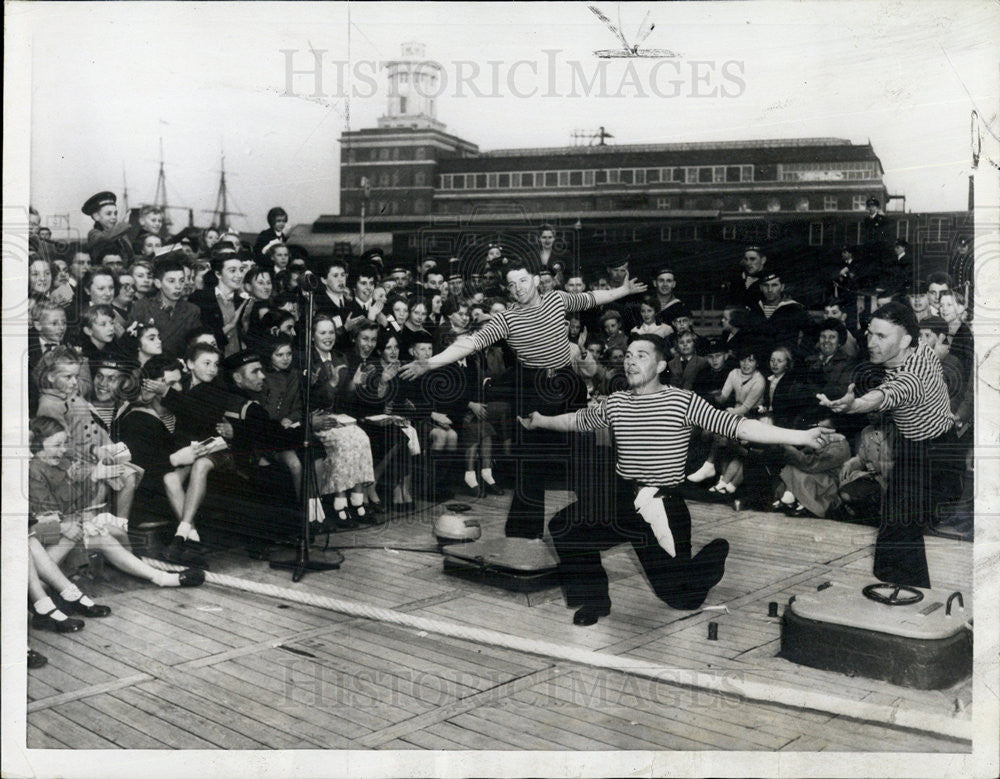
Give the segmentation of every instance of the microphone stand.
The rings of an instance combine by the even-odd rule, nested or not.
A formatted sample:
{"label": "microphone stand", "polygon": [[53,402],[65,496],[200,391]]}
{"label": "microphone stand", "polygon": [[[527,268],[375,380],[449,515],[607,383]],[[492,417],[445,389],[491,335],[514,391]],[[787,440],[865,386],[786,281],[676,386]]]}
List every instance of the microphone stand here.
{"label": "microphone stand", "polygon": [[292,581],[298,583],[307,572],[320,572],[338,569],[345,558],[337,549],[331,550],[337,560],[309,560],[310,532],[309,507],[311,496],[315,491],[315,468],[312,455],[311,382],[313,320],[314,312],[313,301],[314,291],[303,284],[303,290],[306,302],[305,358],[305,370],[303,436],[303,476],[301,490],[302,527],[295,557],[289,560],[272,560],[269,565],[273,569],[293,570]]}

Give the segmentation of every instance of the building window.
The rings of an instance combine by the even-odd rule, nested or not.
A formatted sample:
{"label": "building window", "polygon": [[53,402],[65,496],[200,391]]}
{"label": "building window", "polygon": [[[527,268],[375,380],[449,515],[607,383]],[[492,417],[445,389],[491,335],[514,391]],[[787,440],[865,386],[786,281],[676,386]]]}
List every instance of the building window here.
{"label": "building window", "polygon": [[397,168],[397,170],[392,171],[391,178],[391,185],[394,187],[398,187],[400,184],[400,172]]}
{"label": "building window", "polygon": [[349,164],[356,162],[356,152],[352,149],[347,152],[347,161]]}
{"label": "building window", "polygon": [[853,195],[852,198],[852,202],[851,209],[857,211],[862,211],[866,210],[866,202],[867,198],[863,195]]}
{"label": "building window", "polygon": [[422,160],[426,158],[426,149],[423,147],[417,147],[415,151],[415,159]]}
{"label": "building window", "polygon": [[426,179],[426,174],[422,171],[416,171],[414,178],[414,182],[415,186],[424,186]]}
{"label": "building window", "polygon": [[832,196],[828,195],[824,197],[824,211],[834,211],[838,210],[839,205],[837,196]]}
{"label": "building window", "polygon": [[455,174],[452,176],[453,182],[453,189],[465,189],[465,178],[464,174]]}
{"label": "building window", "polygon": [[608,183],[616,184],[620,182],[620,169],[607,169]]}
{"label": "building window", "polygon": [[530,188],[534,186],[534,173],[521,173],[521,186],[525,188]]}
{"label": "building window", "polygon": [[400,152],[399,148],[393,148],[392,151],[392,159],[397,161],[400,157]]}
{"label": "building window", "polygon": [[427,209],[427,201],[423,198],[417,198],[414,202],[414,212],[419,214],[426,213]]}
{"label": "building window", "polygon": [[809,246],[819,246],[823,244],[823,237],[824,231],[822,222],[811,222],[809,229]]}
{"label": "building window", "polygon": [[745,165],[741,166],[742,174],[742,181],[746,182],[754,180],[754,167],[751,165]]}
{"label": "building window", "polygon": [[670,242],[673,240],[672,233],[672,228],[668,226],[669,227],[661,227],[660,232],[660,242]]}
{"label": "building window", "polygon": [[342,214],[349,215],[354,213],[355,211],[354,203],[351,201],[346,201],[342,204],[342,208],[341,210]]}
{"label": "building window", "polygon": [[670,176],[665,176],[663,180],[668,181],[672,180],[673,182],[682,183],[685,181],[685,169],[680,167],[669,169],[665,169],[670,172]]}
{"label": "building window", "polygon": [[660,169],[657,168],[645,169],[645,177],[646,183],[658,183],[660,180]]}
{"label": "building window", "polygon": [[626,184],[630,184],[634,183],[634,171],[630,169],[622,169],[618,171],[620,183]]}
{"label": "building window", "polygon": [[497,184],[499,188],[510,188],[510,174],[506,173],[502,173],[498,175],[497,180]]}
{"label": "building window", "polygon": [[809,201],[807,197],[800,197],[796,202],[796,211],[810,211],[810,206]]}
{"label": "building window", "polygon": [[558,184],[561,188],[569,185],[569,171],[560,171],[558,174]]}
{"label": "building window", "polygon": [[697,169],[698,183],[713,183],[713,168],[709,167],[702,167]]}
{"label": "building window", "polygon": [[496,173],[487,174],[487,186],[489,189],[493,189],[497,188],[498,184],[498,177]]}
{"label": "building window", "polygon": [[724,240],[735,240],[737,237],[737,226],[733,224],[728,224],[723,226],[722,236]]}
{"label": "building window", "polygon": [[592,170],[588,170],[583,172],[583,185],[591,187],[594,186],[595,180],[595,172]]}
{"label": "building window", "polygon": [[646,183],[646,177],[645,179],[646,171],[643,169],[636,169],[634,172],[634,183],[638,184],[642,184]]}
{"label": "building window", "polygon": [[718,166],[713,168],[713,183],[724,183],[726,179],[726,168],[722,166]]}
{"label": "building window", "polygon": [[738,211],[743,212],[751,212],[752,208],[750,200],[746,198],[739,199]]}
{"label": "building window", "polygon": [[684,168],[685,174],[685,182],[689,184],[693,184],[698,183],[699,169],[694,167]]}
{"label": "building window", "polygon": [[729,166],[725,168],[725,181],[731,183],[741,181],[741,168],[738,166]]}
{"label": "building window", "polygon": [[608,181],[607,171],[603,169],[595,171],[595,181],[598,185],[607,183]]}
{"label": "building window", "polygon": [[583,171],[570,171],[569,174],[569,186],[579,186],[583,185]]}
{"label": "building window", "polygon": [[[909,220],[901,219],[896,222],[896,238],[898,239],[909,240]],[[938,240],[940,240],[939,236]]]}
{"label": "building window", "polygon": [[413,233],[408,236],[407,244],[409,248],[420,248],[420,233]]}
{"label": "building window", "polygon": [[452,178],[451,174],[444,174],[440,176],[439,182],[440,180],[439,187],[442,189],[452,189]]}
{"label": "building window", "polygon": [[379,160],[385,161],[389,159],[389,148],[383,148],[379,150]]}
{"label": "building window", "polygon": [[544,187],[556,187],[558,184],[558,173],[554,171],[549,171],[544,173]]}
{"label": "building window", "polygon": [[475,188],[480,189],[485,189],[487,186],[487,174],[475,174]]}
{"label": "building window", "polygon": [[656,207],[659,209],[672,209],[672,198],[668,197],[660,197],[656,199]]}

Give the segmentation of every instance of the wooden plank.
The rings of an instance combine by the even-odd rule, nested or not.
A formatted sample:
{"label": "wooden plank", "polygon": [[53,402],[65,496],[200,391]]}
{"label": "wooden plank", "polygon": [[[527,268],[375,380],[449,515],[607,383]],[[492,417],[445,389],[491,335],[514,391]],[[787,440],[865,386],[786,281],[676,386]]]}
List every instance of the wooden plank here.
{"label": "wooden plank", "polygon": [[237,646],[246,642],[257,643],[273,636],[272,632],[257,624],[253,625],[237,621],[222,612],[205,611],[199,610],[198,606],[214,606],[208,598],[192,600],[188,590],[179,597],[175,594],[180,592],[180,588],[165,588],[155,597],[149,597],[149,593],[140,593],[140,597],[147,605],[153,615],[173,625],[177,628],[209,636],[228,646]]}
{"label": "wooden plank", "polygon": [[179,740],[178,731],[186,733],[187,737],[177,744],[178,748],[199,749],[218,747],[228,749],[259,749],[264,745],[203,715],[187,705],[188,695],[168,688],[160,682],[148,689],[144,686],[114,691],[111,695],[145,712],[167,726],[161,724],[159,732],[167,739],[165,729],[172,729],[175,743]]}
{"label": "wooden plank", "polygon": [[148,603],[136,604],[136,609],[126,605],[117,605],[118,613],[126,618],[131,625],[146,630],[150,643],[156,644],[161,643],[180,653],[184,651],[180,645],[185,645],[195,652],[192,657],[203,656],[207,654],[213,654],[233,647],[233,642],[224,642],[195,629],[188,623],[178,626],[172,619],[172,613],[168,610],[157,608]]}
{"label": "wooden plank", "polygon": [[500,750],[507,751],[517,748],[502,737],[491,733],[487,734],[475,729],[469,729],[449,719],[426,729],[429,733],[443,737],[461,744],[463,749],[480,750]]}
{"label": "wooden plank", "polygon": [[[201,698],[197,703],[201,706],[200,711],[220,722],[224,721],[231,727],[271,748],[290,748],[299,741],[308,740],[313,746],[323,748],[348,748],[352,741],[336,733],[326,732],[318,739],[305,738],[303,732],[304,724],[303,720],[273,706],[273,697],[265,691],[258,690],[241,681],[209,667],[198,669],[192,672],[193,693]],[[192,705],[196,702],[191,695]]]}
{"label": "wooden plank", "polygon": [[229,662],[213,666],[213,670],[231,675],[234,679],[239,681],[241,690],[251,685],[258,690],[255,699],[268,701],[271,706],[299,721],[298,734],[316,744],[321,744],[332,749],[331,736],[335,734],[343,737],[335,740],[337,748],[350,748],[353,739],[371,731],[371,728],[362,727],[336,714],[331,705],[321,706],[322,701],[308,702],[294,699],[287,686],[283,687],[280,681],[246,666]]}
{"label": "wooden plank", "polygon": [[166,747],[165,743],[140,730],[117,717],[111,715],[83,701],[75,701],[59,706],[54,710],[79,725],[96,731],[119,747],[126,749],[161,749]]}
{"label": "wooden plank", "polygon": [[558,750],[562,748],[561,744],[543,737],[539,733],[538,729],[525,729],[523,721],[507,712],[487,706],[450,718],[450,722],[474,732],[485,734],[504,741],[519,749],[532,750]]}
{"label": "wooden plank", "polygon": [[25,744],[28,749],[64,749],[68,748],[66,744],[58,740],[52,735],[35,725],[29,722],[26,731],[26,740]]}
{"label": "wooden plank", "polygon": [[113,749],[117,745],[95,732],[91,727],[84,727],[69,719],[60,713],[52,710],[47,709],[30,714],[30,725],[45,733],[57,734],[60,741],[75,749]]}
{"label": "wooden plank", "polygon": [[86,705],[128,724],[161,743],[160,747],[153,748],[189,749],[197,746],[212,747],[211,743],[197,738],[197,744],[192,744],[192,733],[173,724],[156,715],[136,706],[127,703],[111,694],[101,694],[86,699]]}
{"label": "wooden plank", "polygon": [[434,750],[461,750],[467,748],[456,742],[439,735],[434,734],[425,730],[411,733],[404,738],[395,740],[390,743],[406,742],[423,749]]}
{"label": "wooden plank", "polygon": [[[370,732],[389,726],[392,721],[373,712],[378,701],[363,695],[357,690],[346,692],[339,688],[335,673],[332,681],[323,666],[304,662],[294,656],[276,651],[266,655],[242,657],[233,661],[234,670],[252,670],[264,675],[271,675],[295,700],[296,691],[301,689],[305,703],[324,712],[324,716],[333,716],[345,722],[343,733],[354,739],[366,731]],[[301,677],[304,687],[298,687],[289,681],[287,674],[293,673]],[[227,663],[221,670],[229,670]],[[289,666],[295,664],[294,672]],[[351,730],[351,724],[357,731]]]}
{"label": "wooden plank", "polygon": [[[328,716],[322,724],[318,724],[310,719],[308,707],[281,706],[281,700],[267,688],[256,687],[248,678],[238,678],[225,673],[214,667],[200,669],[197,673],[199,681],[206,681],[212,684],[212,697],[226,708],[232,707],[245,714],[254,722],[273,730],[280,729],[301,741],[323,749],[350,749],[355,743],[338,729],[333,728],[337,721]],[[262,738],[255,729],[243,731],[252,738]],[[218,690],[225,691],[220,697]]]}

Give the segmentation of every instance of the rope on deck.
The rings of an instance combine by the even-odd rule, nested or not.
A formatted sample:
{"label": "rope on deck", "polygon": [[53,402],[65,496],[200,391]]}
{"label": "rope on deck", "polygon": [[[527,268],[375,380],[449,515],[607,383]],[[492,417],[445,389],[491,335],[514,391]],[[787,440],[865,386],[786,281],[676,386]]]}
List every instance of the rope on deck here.
{"label": "rope on deck", "polygon": [[[322,608],[353,616],[473,642],[634,675],[677,686],[704,690],[756,702],[810,710],[888,726],[925,732],[950,738],[971,741],[971,721],[950,716],[914,711],[901,706],[851,700],[830,694],[792,688],[773,683],[738,678],[724,671],[714,674],[687,669],[677,669],[633,658],[596,652],[491,630],[408,614],[359,602],[324,596],[289,588],[206,571],[206,583]],[[175,572],[184,568],[144,556],[143,561],[158,569]]]}

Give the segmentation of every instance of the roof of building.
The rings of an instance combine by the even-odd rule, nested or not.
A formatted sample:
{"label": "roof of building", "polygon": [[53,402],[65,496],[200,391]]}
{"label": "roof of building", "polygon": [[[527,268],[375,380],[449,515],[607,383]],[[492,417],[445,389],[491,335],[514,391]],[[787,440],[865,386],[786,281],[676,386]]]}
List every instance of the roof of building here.
{"label": "roof of building", "polygon": [[882,172],[881,162],[869,144],[857,145],[845,140],[827,138],[726,142],[574,147],[537,148],[498,150],[482,153],[478,157],[458,158],[442,161],[438,172],[479,172],[497,170],[588,169],[605,166],[638,167],[700,165],[809,163],[874,161]]}

